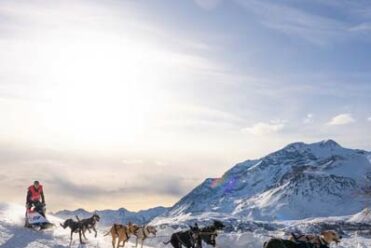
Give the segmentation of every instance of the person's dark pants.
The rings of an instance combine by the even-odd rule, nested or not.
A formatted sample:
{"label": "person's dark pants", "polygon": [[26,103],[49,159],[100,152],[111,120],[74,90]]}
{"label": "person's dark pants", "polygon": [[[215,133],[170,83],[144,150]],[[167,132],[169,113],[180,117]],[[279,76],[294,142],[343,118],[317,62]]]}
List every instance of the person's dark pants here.
{"label": "person's dark pants", "polygon": [[40,214],[45,218],[44,205],[44,204],[39,201],[31,201],[27,203],[27,209],[32,209],[30,208],[34,207],[34,211],[38,212]]}

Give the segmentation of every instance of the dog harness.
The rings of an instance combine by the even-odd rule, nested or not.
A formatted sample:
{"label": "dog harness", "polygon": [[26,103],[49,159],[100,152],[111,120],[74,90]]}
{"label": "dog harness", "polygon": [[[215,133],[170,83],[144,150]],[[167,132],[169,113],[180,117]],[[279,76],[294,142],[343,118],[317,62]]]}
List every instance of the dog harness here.
{"label": "dog harness", "polygon": [[128,233],[126,228],[125,227],[125,232],[126,238],[125,242],[129,240],[130,238],[129,234]]}
{"label": "dog harness", "polygon": [[329,247],[329,243],[326,242],[328,241],[325,241],[322,237],[318,237],[318,240],[320,244],[319,247],[321,248],[325,248]]}
{"label": "dog harness", "polygon": [[[143,232],[144,238],[147,238],[149,234],[148,228],[148,226],[146,226],[143,228]],[[148,234],[146,234],[146,230],[147,232]]]}
{"label": "dog harness", "polygon": [[[191,243],[192,247],[195,243],[195,241],[190,231],[188,234],[190,238]],[[186,247],[187,247],[187,243],[186,245],[185,242],[180,238],[178,234],[176,234],[176,236],[178,240],[179,242],[180,240],[180,243]]]}

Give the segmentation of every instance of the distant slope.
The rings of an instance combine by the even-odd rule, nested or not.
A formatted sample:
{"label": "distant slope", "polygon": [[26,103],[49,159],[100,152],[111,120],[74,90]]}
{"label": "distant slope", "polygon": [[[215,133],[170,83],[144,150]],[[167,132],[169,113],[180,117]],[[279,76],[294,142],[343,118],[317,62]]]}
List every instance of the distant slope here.
{"label": "distant slope", "polygon": [[[126,223],[130,222],[142,225],[147,223],[156,217],[163,214],[168,211],[168,208],[162,207],[157,207],[146,210],[142,210],[137,212],[133,212],[129,211],[124,208],[121,208],[117,210],[101,210],[96,212],[101,218],[101,225],[110,225],[114,223]],[[54,215],[64,219],[71,218],[75,218],[76,214],[80,218],[86,218],[92,216],[93,212],[89,212],[83,209],[78,209],[73,211],[65,210],[54,213]]]}
{"label": "distant slope", "polygon": [[362,210],[367,205],[369,198],[362,189],[371,186],[371,153],[366,151],[344,148],[331,139],[311,144],[307,144],[300,142],[291,144],[278,151],[256,160],[248,160],[235,166],[225,173],[222,178],[207,179],[172,207],[165,216],[171,217],[189,214],[197,215],[206,212],[212,212],[260,220],[280,220],[301,219],[311,217],[346,215],[353,214]]}
{"label": "distant slope", "polygon": [[362,223],[371,224],[371,210],[369,208],[365,208],[364,210],[350,217],[348,221],[358,223]]}

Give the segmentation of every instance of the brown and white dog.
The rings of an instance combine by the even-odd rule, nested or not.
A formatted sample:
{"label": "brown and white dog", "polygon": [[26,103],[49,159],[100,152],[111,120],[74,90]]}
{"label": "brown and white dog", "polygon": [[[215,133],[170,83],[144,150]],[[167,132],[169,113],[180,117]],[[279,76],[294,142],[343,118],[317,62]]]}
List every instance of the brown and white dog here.
{"label": "brown and white dog", "polygon": [[[112,247],[115,248],[116,245],[117,248],[121,247],[124,247],[126,242],[129,240],[130,236],[136,232],[139,228],[138,226],[133,224],[130,222],[129,221],[128,225],[117,224],[113,224],[113,225],[111,228],[104,236],[111,234],[112,238]],[[117,245],[117,247],[116,244],[116,240],[118,240]],[[120,247],[120,243],[122,242],[122,244]]]}
{"label": "brown and white dog", "polygon": [[149,235],[154,234],[152,235],[156,236],[157,231],[155,227],[150,225],[149,225],[142,227],[138,228],[134,234],[136,237],[136,243],[135,247],[139,246],[138,245],[138,242],[140,239],[141,243],[141,248],[143,248],[143,244],[145,239],[147,239]]}
{"label": "brown and white dog", "polygon": [[320,233],[322,234],[319,235],[307,234],[295,236],[297,235],[293,234],[289,239],[289,240],[294,241],[301,241],[308,242],[314,244],[318,247],[322,245],[330,246],[332,242],[336,243],[337,244],[341,241],[342,237],[342,236],[337,233],[336,231],[332,230],[327,230]]}

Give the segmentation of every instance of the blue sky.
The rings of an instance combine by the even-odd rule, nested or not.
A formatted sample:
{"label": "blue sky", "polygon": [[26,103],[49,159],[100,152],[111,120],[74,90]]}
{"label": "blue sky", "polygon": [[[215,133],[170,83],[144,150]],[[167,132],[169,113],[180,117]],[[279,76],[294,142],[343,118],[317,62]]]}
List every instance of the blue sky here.
{"label": "blue sky", "polygon": [[[367,1],[294,1],[193,0],[183,1],[162,0],[144,1],[5,1],[0,1],[0,113],[2,117],[0,128],[0,187],[12,183],[15,187],[0,194],[11,201],[23,201],[25,186],[36,178],[46,183],[50,192],[51,209],[82,207],[90,208],[123,207],[137,209],[160,205],[170,205],[207,177],[217,177],[234,164],[243,160],[257,158],[295,141],[313,142],[324,139],[334,139],[344,146],[370,150],[371,126],[370,96],[371,3]],[[67,196],[61,201],[60,194]]]}

